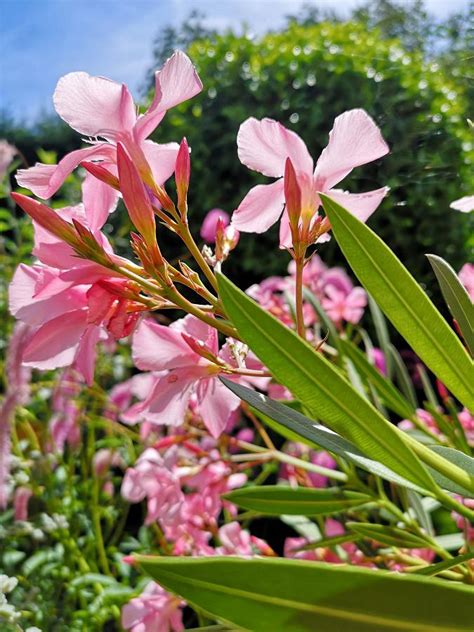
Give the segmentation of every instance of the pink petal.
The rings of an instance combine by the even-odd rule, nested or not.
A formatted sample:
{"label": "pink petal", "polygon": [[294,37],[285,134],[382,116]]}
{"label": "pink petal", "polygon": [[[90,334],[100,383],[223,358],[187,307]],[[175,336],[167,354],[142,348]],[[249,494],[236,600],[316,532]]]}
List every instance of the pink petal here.
{"label": "pink petal", "polygon": [[362,222],[366,222],[368,219],[378,207],[383,199],[389,191],[389,187],[382,187],[382,188],[364,193],[352,194],[341,190],[333,189],[327,193],[333,200],[345,208]]}
{"label": "pink petal", "polygon": [[162,69],[155,73],[155,95],[152,103],[147,111],[139,118],[135,127],[137,139],[142,140],[149,136],[162,120],[167,110],[193,97],[202,90],[202,83],[190,59],[182,51],[177,51],[166,61]]}
{"label": "pink petal", "polygon": [[107,220],[109,214],[115,210],[118,202],[119,192],[93,176],[87,172],[82,185],[82,196],[87,220],[86,225],[93,231],[100,230]]}
{"label": "pink petal", "polygon": [[373,161],[383,156],[389,152],[389,148],[382,136],[379,128],[368,114],[363,109],[353,109],[342,114],[335,119],[333,128],[329,135],[329,141],[327,147],[323,150],[316,166],[315,175],[317,182],[317,186],[320,191],[327,191],[343,179],[356,167]]}
{"label": "pink petal", "polygon": [[97,344],[101,336],[101,331],[99,327],[95,326],[88,326],[81,337],[74,361],[74,368],[78,370],[84,378],[86,382],[89,386],[93,384],[94,378],[94,371],[97,352]]}
{"label": "pink petal", "polygon": [[150,319],[144,319],[137,328],[133,336],[132,345],[132,354],[135,365],[142,370],[154,370],[158,371],[196,365],[200,358],[190,348],[183,339],[180,332],[173,328],[161,325]]}
{"label": "pink petal", "polygon": [[461,212],[466,213],[470,212],[474,210],[474,195],[472,196],[466,196],[454,201],[450,204],[450,208]]}
{"label": "pink petal", "polygon": [[200,233],[201,238],[208,244],[215,243],[217,227],[219,219],[223,222],[224,227],[228,226],[230,219],[228,213],[218,208],[213,208],[206,215],[201,226]]}
{"label": "pink petal", "polygon": [[179,149],[179,145],[174,142],[164,144],[160,144],[149,141],[145,141],[141,146],[144,154],[151,168],[155,181],[159,184],[163,184],[173,174],[175,167],[176,159]]}
{"label": "pink petal", "polygon": [[197,391],[199,404],[199,412],[204,422],[210,433],[214,438],[218,438],[224,430],[231,414],[240,406],[240,399],[235,395],[216,378],[215,378],[204,379],[199,382]]}
{"label": "pink petal", "polygon": [[16,178],[19,185],[31,190],[35,195],[43,199],[48,199],[56,193],[70,173],[83,161],[108,157],[114,149],[103,144],[98,144],[71,152],[64,157],[57,165],[48,165],[37,162],[35,166],[28,169],[20,169],[17,173]]}
{"label": "pink petal", "polygon": [[192,315],[187,315],[186,317],[174,322],[171,326],[171,328],[177,331],[186,333],[198,340],[206,344],[213,352],[217,353],[217,347],[218,341],[217,334],[217,330]]}
{"label": "pink petal", "polygon": [[25,365],[40,369],[53,369],[70,365],[74,359],[78,344],[86,325],[86,310],[76,310],[53,318],[40,327],[32,337],[24,352],[23,360]]}
{"label": "pink petal", "polygon": [[296,171],[311,174],[313,169],[313,161],[304,142],[296,133],[285,128],[281,123],[269,118],[258,120],[252,117],[248,119],[241,125],[237,136],[238,154],[240,161],[249,168],[271,177],[280,177],[284,175],[286,158],[290,158]]}
{"label": "pink petal", "polygon": [[114,139],[122,133],[131,131],[136,120],[135,105],[127,87],[105,78],[92,76],[84,72],[74,72],[61,77],[56,87],[53,97],[54,106],[58,114],[74,129],[80,133],[89,136],[95,137],[99,136],[110,139]]}
{"label": "pink petal", "polygon": [[143,404],[142,418],[159,424],[177,426],[182,425],[196,379],[193,373],[185,369],[171,372],[170,374],[158,380],[151,394]]}
{"label": "pink petal", "polygon": [[284,205],[284,200],[283,179],[280,179],[273,183],[266,185],[257,185],[250,190],[233,214],[231,225],[237,229],[244,232],[263,233],[276,222],[282,213]]}
{"label": "pink petal", "polygon": [[[38,284],[43,282],[44,274],[48,275],[48,283],[53,284],[57,278],[57,271],[39,266],[28,266],[24,264],[20,264],[15,273],[9,287],[9,308],[12,315],[21,320],[33,326],[37,326],[57,316],[85,306],[85,293],[79,289],[67,289],[44,299],[36,299]],[[41,290],[45,291],[45,286],[41,286]]]}

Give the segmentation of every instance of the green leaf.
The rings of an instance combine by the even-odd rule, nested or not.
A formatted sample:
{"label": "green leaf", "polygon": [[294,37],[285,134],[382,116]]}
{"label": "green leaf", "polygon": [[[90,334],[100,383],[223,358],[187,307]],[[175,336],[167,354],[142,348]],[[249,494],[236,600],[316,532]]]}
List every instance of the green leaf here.
{"label": "green leaf", "polygon": [[272,559],[158,557],[135,556],[141,569],[166,589],[179,595],[192,605],[202,609],[223,623],[230,623],[251,632],[267,632],[271,630],[283,630],[287,632],[312,632],[317,629],[326,632],[340,632],[346,630],[353,632],[472,632],[472,607],[474,592],[471,587],[443,582],[430,578],[350,567],[343,567],[300,560]]}
{"label": "green leaf", "polygon": [[340,343],[344,354],[348,356],[354,365],[359,374],[368,380],[374,387],[386,406],[403,418],[409,418],[416,413],[416,410],[384,376],[371,364],[363,352],[352,343],[341,339]]}
{"label": "green leaf", "polygon": [[370,294],[368,296],[370,312],[380,346],[384,354],[387,368],[387,373],[391,380],[393,371],[393,365],[392,358],[389,351],[390,347],[390,338],[386,321],[384,316],[379,307]]}
{"label": "green leaf", "polygon": [[322,194],[321,199],[336,239],[355,274],[392,323],[421,359],[458,399],[468,408],[474,409],[474,393],[472,387],[474,380],[474,367],[472,362],[459,339],[412,276],[393,253],[373,231],[342,207],[326,196]]}
{"label": "green leaf", "polygon": [[349,440],[370,457],[381,462],[401,476],[426,489],[436,491],[434,481],[417,457],[407,445],[399,431],[380,415],[378,411],[353,388],[322,354],[317,352],[306,342],[264,310],[222,275],[218,275],[219,293],[227,313],[243,339],[279,382],[288,387],[312,415],[316,416],[331,428]]}
{"label": "green leaf", "polygon": [[[474,458],[471,457],[455,449],[444,446],[436,445],[430,445],[429,448],[434,452],[438,454],[451,463],[452,463],[472,476],[474,476]],[[453,492],[469,498],[474,498],[474,493],[471,491],[461,486],[454,483],[439,473],[432,470],[433,476],[442,487]]]}
{"label": "green leaf", "polygon": [[453,317],[456,321],[463,336],[465,342],[470,351],[471,355],[474,355],[474,306],[466,290],[453,269],[445,260],[436,255],[428,254],[427,256],[437,278],[441,291]]}
{"label": "green leaf", "polygon": [[443,571],[448,570],[474,558],[474,551],[461,555],[460,555],[451,559],[441,561],[441,562],[420,568],[413,572],[413,574],[418,575],[433,576],[438,574]]}
{"label": "green leaf", "polygon": [[225,378],[220,378],[225,385],[240,398],[248,403],[262,414],[265,423],[271,420],[270,427],[291,440],[299,440],[311,446],[323,448],[354,463],[365,470],[392,482],[423,493],[423,489],[395,473],[382,463],[367,457],[352,443],[331,430],[284,404],[271,399],[262,394]]}
{"label": "green leaf", "polygon": [[347,529],[365,538],[373,540],[385,545],[401,548],[422,548],[427,546],[427,541],[419,536],[412,534],[405,530],[400,528],[379,524],[352,522],[347,522],[345,525]]}
{"label": "green leaf", "polygon": [[323,515],[328,515],[341,512],[373,501],[372,497],[362,493],[342,490],[336,487],[332,488],[317,489],[300,487],[296,488],[280,485],[266,485],[264,486],[244,487],[225,494],[224,498],[248,510],[252,510],[264,514],[278,516],[283,514],[308,516]]}

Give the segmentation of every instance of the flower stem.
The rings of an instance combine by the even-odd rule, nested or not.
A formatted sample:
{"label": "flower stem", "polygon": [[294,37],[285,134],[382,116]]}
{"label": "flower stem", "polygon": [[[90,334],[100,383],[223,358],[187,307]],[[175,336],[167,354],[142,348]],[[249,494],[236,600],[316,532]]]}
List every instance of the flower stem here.
{"label": "flower stem", "polygon": [[296,270],[295,302],[296,323],[298,335],[304,339],[305,339],[305,331],[303,309],[303,273],[305,261],[304,255],[295,258]]}

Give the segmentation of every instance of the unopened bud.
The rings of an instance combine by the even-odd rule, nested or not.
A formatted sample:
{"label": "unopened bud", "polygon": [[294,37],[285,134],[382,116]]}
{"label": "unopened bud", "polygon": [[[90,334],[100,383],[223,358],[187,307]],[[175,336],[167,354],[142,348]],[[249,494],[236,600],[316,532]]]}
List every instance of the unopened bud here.
{"label": "unopened bud", "polygon": [[111,173],[104,167],[98,163],[88,162],[83,162],[79,164],[89,173],[99,180],[112,187],[117,190],[120,190],[119,179]]}
{"label": "unopened bud", "polygon": [[296,243],[298,234],[299,223],[301,215],[302,198],[300,186],[299,186],[296,173],[294,167],[290,158],[287,158],[285,163],[284,186],[284,191],[286,206],[286,211],[288,216],[294,244]]}
{"label": "unopened bud", "polygon": [[181,142],[176,161],[175,168],[175,177],[178,200],[178,208],[182,216],[187,215],[187,194],[189,186],[191,164],[190,166],[190,153],[186,138],[183,138]]}

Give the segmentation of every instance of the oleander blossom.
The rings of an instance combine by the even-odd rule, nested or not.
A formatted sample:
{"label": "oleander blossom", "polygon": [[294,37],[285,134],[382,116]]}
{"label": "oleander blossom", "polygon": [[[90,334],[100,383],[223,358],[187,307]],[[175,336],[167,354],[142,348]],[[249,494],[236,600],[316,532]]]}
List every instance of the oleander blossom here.
{"label": "oleander blossom", "polygon": [[[189,315],[168,326],[161,325],[151,319],[144,319],[137,328],[132,340],[132,353],[135,365],[142,371],[152,371],[158,373],[154,384],[145,400],[132,406],[122,417],[125,422],[134,423],[145,420],[158,424],[177,426],[182,425],[188,407],[192,404],[194,410],[201,418],[213,437],[218,437],[224,430],[232,414],[240,406],[240,399],[219,381],[218,376],[226,373],[225,366],[235,364],[228,343],[219,351],[217,330],[193,316]],[[244,383],[254,383],[264,387],[268,382],[268,378],[252,378],[228,375],[229,379],[237,379]],[[250,354],[247,359],[247,368],[259,369],[263,366]]]}
{"label": "oleander blossom", "polygon": [[161,586],[154,582],[150,582],[139,596],[133,599],[122,607],[122,624],[125,630],[132,632],[181,632],[184,628],[181,609],[185,604],[185,602],[164,590]]}
{"label": "oleander blossom", "polygon": [[232,216],[232,225],[242,232],[263,233],[281,218],[280,231],[280,246],[286,248],[291,246],[291,236],[288,215],[284,207],[285,201],[283,177],[287,158],[291,160],[296,173],[304,207],[302,212],[311,216],[311,228],[317,220],[320,203],[319,193],[324,193],[346,208],[362,221],[366,221],[376,209],[388,191],[387,187],[359,194],[352,194],[333,187],[351,173],[354,168],[377,160],[389,152],[388,146],[383,139],[379,128],[364,110],[354,108],[337,117],[330,133],[328,145],[322,152],[315,166],[304,142],[296,133],[285,128],[281,123],[269,118],[258,120],[250,117],[240,127],[237,138],[239,160],[249,168],[266,176],[279,179],[270,184],[257,185],[249,191]]}
{"label": "oleander blossom", "polygon": [[88,147],[70,152],[56,165],[37,163],[34,167],[18,171],[17,180],[19,185],[29,189],[40,198],[47,199],[56,193],[68,175],[83,161],[96,161],[111,174],[115,176],[117,172],[117,144],[121,143],[143,173],[151,173],[155,181],[161,184],[169,178],[174,170],[179,148],[177,143],[158,144],[147,139],[160,123],[168,110],[202,91],[202,84],[189,58],[182,51],[176,51],[165,63],[162,69],[155,73],[155,96],[150,106],[144,114],[137,114],[138,109],[127,86],[102,77],[91,76],[84,72],[72,72],[62,77],[57,84],[53,99],[55,109],[61,118],[75,130],[89,138],[93,139]]}

